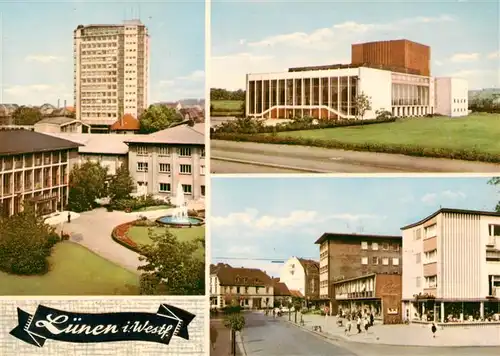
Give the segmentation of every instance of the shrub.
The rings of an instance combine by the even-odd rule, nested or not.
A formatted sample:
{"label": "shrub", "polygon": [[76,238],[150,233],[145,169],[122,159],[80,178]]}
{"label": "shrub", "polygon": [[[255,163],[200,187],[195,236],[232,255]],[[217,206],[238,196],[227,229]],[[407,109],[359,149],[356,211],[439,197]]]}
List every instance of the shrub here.
{"label": "shrub", "polygon": [[116,200],[111,203],[108,209],[123,211],[134,211],[143,208],[152,206],[169,205],[169,202],[163,201],[165,200],[155,198],[151,195],[148,195],[144,197],[133,197],[122,199]]}
{"label": "shrub", "polygon": [[25,211],[12,217],[0,219],[0,270],[9,273],[21,275],[39,275],[47,273],[49,269],[48,257],[50,256],[53,246],[61,240],[59,236],[54,229],[38,218],[32,209],[26,209]]}
{"label": "shrub", "polygon": [[227,314],[240,313],[242,309],[243,308],[239,305],[230,305],[232,306],[227,306],[221,309],[224,314]]}
{"label": "shrub", "polygon": [[378,152],[396,154],[402,154],[410,156],[442,158],[473,161],[480,161],[494,163],[500,163],[500,156],[494,154],[483,152],[479,152],[476,148],[455,150],[451,149],[426,147],[411,145],[401,145],[373,143],[351,143],[332,140],[326,140],[303,137],[276,136],[270,135],[249,135],[236,133],[234,134],[216,134],[212,138],[217,139],[244,142],[254,142],[270,144],[295,145],[327,148],[332,149],[339,149],[357,151]]}

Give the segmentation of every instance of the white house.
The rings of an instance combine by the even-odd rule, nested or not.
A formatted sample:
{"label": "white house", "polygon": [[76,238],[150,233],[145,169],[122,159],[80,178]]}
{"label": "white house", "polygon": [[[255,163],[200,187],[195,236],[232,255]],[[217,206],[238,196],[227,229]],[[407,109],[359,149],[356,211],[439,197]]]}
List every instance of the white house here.
{"label": "white house", "polygon": [[253,309],[269,308],[274,306],[274,295],[273,280],[264,272],[258,269],[242,268],[235,268],[225,264],[220,264],[216,265],[211,265],[210,272],[210,296],[212,308],[223,308],[236,303],[244,308]]}
{"label": "white house", "polygon": [[435,113],[451,117],[459,117],[468,115],[468,83],[465,79],[445,77],[441,77],[439,78],[435,78],[435,90],[436,94],[435,99]]}

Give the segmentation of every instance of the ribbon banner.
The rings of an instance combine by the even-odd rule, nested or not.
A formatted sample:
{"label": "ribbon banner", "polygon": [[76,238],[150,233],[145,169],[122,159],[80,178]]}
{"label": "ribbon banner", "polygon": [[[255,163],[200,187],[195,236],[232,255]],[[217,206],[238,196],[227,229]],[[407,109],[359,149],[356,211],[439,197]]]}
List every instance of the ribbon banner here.
{"label": "ribbon banner", "polygon": [[64,311],[40,305],[37,308],[36,312],[32,315],[18,308],[18,326],[11,331],[11,335],[25,342],[38,347],[42,347],[47,339],[65,342],[82,343],[95,343],[119,341],[148,341],[168,345],[174,335],[189,341],[188,325],[196,316],[182,309],[165,304],[161,304],[156,314],[152,313],[121,312],[115,313],[76,313]]}

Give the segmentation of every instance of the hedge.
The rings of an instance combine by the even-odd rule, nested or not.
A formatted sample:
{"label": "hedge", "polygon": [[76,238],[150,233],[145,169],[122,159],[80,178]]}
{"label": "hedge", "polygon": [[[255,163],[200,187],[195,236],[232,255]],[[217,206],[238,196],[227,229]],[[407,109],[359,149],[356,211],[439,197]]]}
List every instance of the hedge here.
{"label": "hedge", "polygon": [[410,145],[401,145],[370,143],[350,143],[333,140],[326,140],[301,137],[278,136],[272,135],[254,135],[235,133],[214,133],[211,138],[213,139],[244,142],[253,142],[271,144],[294,145],[317,147],[332,149],[340,149],[354,151],[363,151],[406,155],[410,156],[440,158],[473,161],[479,161],[493,163],[500,163],[500,156],[496,154],[480,152],[475,149],[462,149],[456,150],[444,148],[435,148]]}

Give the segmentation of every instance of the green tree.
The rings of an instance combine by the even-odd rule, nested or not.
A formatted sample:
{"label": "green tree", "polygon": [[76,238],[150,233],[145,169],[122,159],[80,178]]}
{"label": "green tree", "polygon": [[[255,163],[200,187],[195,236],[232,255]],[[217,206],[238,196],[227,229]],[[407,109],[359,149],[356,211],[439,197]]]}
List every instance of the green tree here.
{"label": "green tree", "polygon": [[48,272],[49,268],[49,263],[47,259],[50,256],[52,247],[60,240],[54,228],[44,223],[41,217],[37,216],[33,205],[26,205],[23,212],[9,217],[0,218],[0,270],[9,273],[21,275],[40,275]]}
{"label": "green tree", "polygon": [[149,231],[149,237],[153,242],[152,244],[140,246],[141,254],[140,260],[147,263],[139,267],[141,272],[140,284],[141,294],[146,295],[205,295],[205,264],[203,259],[200,260],[194,253],[204,242],[204,238],[195,239],[194,241],[178,241],[176,237],[166,228],[163,232],[154,234],[152,230]]}
{"label": "green tree", "polygon": [[224,323],[225,327],[230,329],[231,333],[231,354],[236,356],[236,332],[241,332],[245,325],[245,320],[244,316],[240,313],[231,313],[225,316]]}
{"label": "green tree", "polygon": [[155,132],[169,128],[173,124],[183,121],[183,117],[176,109],[172,108],[162,105],[151,105],[148,109],[143,112],[139,119],[140,125],[140,133],[147,134]]}
{"label": "green tree", "polygon": [[366,111],[371,110],[371,97],[369,97],[363,92],[362,92],[357,95],[354,105],[356,110],[356,119],[359,120],[359,119],[363,119],[366,112]]}
{"label": "green tree", "polygon": [[13,123],[16,125],[33,125],[42,119],[42,114],[37,108],[33,108],[24,106],[20,106],[12,113]]}
{"label": "green tree", "polygon": [[[489,184],[496,186],[500,186],[500,177],[494,177],[489,180],[488,183]],[[500,201],[499,201],[496,206],[495,209],[497,212],[500,212]]]}
{"label": "green tree", "polygon": [[97,162],[87,161],[81,165],[75,165],[70,173],[69,180],[69,194],[68,198],[69,202],[68,207],[71,211],[80,212],[91,210],[97,206],[96,199],[98,199],[106,196],[106,182],[108,170]]}
{"label": "green tree", "polygon": [[133,190],[134,186],[133,180],[128,169],[124,164],[116,170],[116,174],[112,177],[108,189],[108,194],[112,201],[114,201],[129,198]]}

